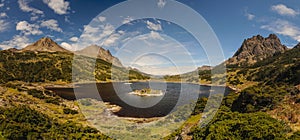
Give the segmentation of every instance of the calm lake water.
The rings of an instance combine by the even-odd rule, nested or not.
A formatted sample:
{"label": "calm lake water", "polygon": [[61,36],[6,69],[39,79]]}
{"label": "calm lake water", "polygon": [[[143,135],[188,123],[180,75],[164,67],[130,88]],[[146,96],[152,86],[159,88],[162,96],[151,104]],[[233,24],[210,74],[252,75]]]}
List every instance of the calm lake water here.
{"label": "calm lake water", "polygon": [[[145,118],[156,117],[160,117],[164,116],[168,114],[173,110],[175,106],[180,106],[191,103],[192,101],[196,101],[199,97],[208,96],[212,91],[212,94],[217,93],[224,93],[226,96],[231,90],[230,88],[205,86],[201,86],[196,84],[180,83],[145,82],[137,82],[129,83],[117,82],[115,83],[99,83],[79,84],[75,86],[77,88],[46,88],[53,91],[63,98],[70,100],[73,100],[85,98],[90,98],[95,99],[117,105],[122,107],[122,109],[114,114],[118,115],[116,116],[127,117]],[[135,90],[145,89],[143,88],[148,88],[165,91],[165,93],[163,96],[153,97],[143,97],[135,95],[127,94]]]}

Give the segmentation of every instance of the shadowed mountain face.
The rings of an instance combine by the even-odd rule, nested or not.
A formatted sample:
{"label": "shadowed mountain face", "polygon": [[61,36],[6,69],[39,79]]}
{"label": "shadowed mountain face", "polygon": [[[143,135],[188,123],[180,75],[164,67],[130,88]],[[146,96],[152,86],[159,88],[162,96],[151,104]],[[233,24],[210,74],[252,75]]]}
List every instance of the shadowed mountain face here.
{"label": "shadowed mountain face", "polygon": [[300,43],[299,43],[295,46],[293,47],[295,48],[300,48]]}
{"label": "shadowed mountain face", "polygon": [[99,46],[95,45],[90,45],[92,46],[89,46],[81,50],[76,52],[76,54],[92,57],[96,57],[100,59],[104,60],[110,63],[114,63],[112,64],[118,66],[122,66],[122,65],[119,59],[113,56],[112,55],[109,50],[105,50],[105,49]]}
{"label": "shadowed mountain face", "polygon": [[44,37],[32,44],[27,46],[28,47],[23,48],[22,51],[29,51],[46,52],[69,52],[71,51],[67,50],[60,46],[55,42],[51,39],[46,37]]}
{"label": "shadowed mountain face", "polygon": [[288,49],[286,46],[282,45],[280,40],[275,34],[271,34],[266,38],[265,38],[259,35],[253,37],[245,40],[244,41],[242,45],[234,55],[227,62],[227,64],[239,64],[237,65],[246,64],[252,64],[258,61],[260,61],[268,57],[274,56],[275,54],[279,54],[284,52]]}

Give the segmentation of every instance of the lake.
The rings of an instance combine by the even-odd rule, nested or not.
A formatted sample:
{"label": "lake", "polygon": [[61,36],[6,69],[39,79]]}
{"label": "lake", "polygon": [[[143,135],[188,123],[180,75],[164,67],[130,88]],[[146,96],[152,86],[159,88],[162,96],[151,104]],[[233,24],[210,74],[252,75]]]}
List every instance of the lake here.
{"label": "lake", "polygon": [[[205,97],[209,96],[211,90],[211,94],[220,93],[224,93],[225,96],[232,90],[227,87],[212,86],[214,87],[187,83],[175,83],[153,82],[135,82],[131,83],[117,82],[112,83],[99,83],[77,84],[76,83],[75,88],[54,88],[48,87],[48,89],[53,91],[61,97],[68,100],[73,100],[85,98],[90,98],[105,102],[122,107],[120,111],[114,112],[114,114],[120,117],[150,118],[153,117],[162,117],[167,115],[179,106],[185,105],[197,100],[200,97]],[[135,95],[129,93],[135,90],[140,90],[145,88],[148,88],[165,91],[165,93],[163,96],[143,97]]]}

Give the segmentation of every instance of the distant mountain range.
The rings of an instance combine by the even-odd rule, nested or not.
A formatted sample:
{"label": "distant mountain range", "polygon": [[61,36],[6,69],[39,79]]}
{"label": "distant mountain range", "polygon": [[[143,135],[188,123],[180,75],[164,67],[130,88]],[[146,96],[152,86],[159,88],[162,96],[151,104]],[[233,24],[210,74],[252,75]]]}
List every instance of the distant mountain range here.
{"label": "distant mountain range", "polygon": [[92,45],[85,48],[81,50],[73,52],[64,48],[59,45],[54,41],[50,38],[46,37],[44,37],[20,50],[13,48],[8,49],[8,51],[17,52],[23,52],[27,51],[36,52],[59,52],[70,53],[74,53],[78,55],[82,55],[91,57],[93,56],[100,59],[104,60],[117,66],[122,66],[122,65],[118,58],[117,58],[113,56],[112,55],[109,50],[105,50],[105,49],[101,47],[96,45]]}
{"label": "distant mountain range", "polygon": [[[246,66],[250,66],[267,59],[275,58],[275,57],[288,51],[289,50],[286,46],[282,44],[279,38],[275,34],[271,34],[267,37],[262,37],[261,35],[257,35],[247,39],[245,39],[241,46],[234,55],[224,63],[229,67]],[[44,54],[47,53],[51,53],[55,52],[59,53],[63,53],[64,56],[68,54],[75,54],[90,57],[92,56],[103,60],[104,61],[112,64],[119,67],[123,67],[119,59],[113,56],[110,51],[96,45],[91,45],[81,50],[73,52],[65,49],[59,45],[51,39],[45,37],[26,47],[20,50],[13,48],[6,50],[1,51],[16,52],[39,52]],[[187,81],[198,81],[199,76],[202,80],[203,78],[207,81],[211,81],[210,75],[210,71],[215,68],[211,66],[201,66],[196,71],[185,74],[184,74]],[[134,71],[147,77],[151,76],[138,70],[129,68],[123,68],[129,70]],[[198,78],[196,77],[188,78],[196,72],[200,73]],[[168,78],[175,80],[179,78],[179,76]],[[300,48],[300,43],[293,48],[295,49]],[[284,55],[281,57],[289,57]]]}
{"label": "distant mountain range", "polygon": [[[94,45],[89,46],[81,50],[74,52],[65,49],[60,46],[50,38],[43,38],[30,45],[20,50],[13,48],[0,51],[0,83],[6,83],[10,81],[39,82],[53,82],[57,81],[68,82],[72,81],[72,73],[76,72],[78,79],[74,80],[78,82],[89,81],[93,80],[100,81],[108,81],[122,79],[126,80],[125,76],[129,80],[142,80],[150,78],[147,75],[123,66],[122,65],[118,58],[114,57],[109,51],[104,49],[101,47]],[[74,55],[78,55],[80,59],[74,63]],[[114,68],[114,75],[111,74],[112,68]],[[95,79],[90,79],[87,77],[95,77]]]}

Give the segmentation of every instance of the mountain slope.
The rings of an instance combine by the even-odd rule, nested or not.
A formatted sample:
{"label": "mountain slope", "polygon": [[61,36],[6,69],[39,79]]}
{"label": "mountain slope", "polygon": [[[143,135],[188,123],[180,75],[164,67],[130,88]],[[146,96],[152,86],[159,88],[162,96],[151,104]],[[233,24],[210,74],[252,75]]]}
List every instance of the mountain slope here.
{"label": "mountain slope", "polygon": [[234,55],[227,62],[227,64],[235,64],[239,65],[248,64],[252,64],[256,62],[260,61],[268,57],[270,57],[276,54],[285,52],[288,48],[286,46],[282,45],[280,40],[275,34],[271,34],[266,38],[265,38],[259,35],[253,37],[245,40],[244,41],[242,45]]}
{"label": "mountain slope", "polygon": [[[78,56],[78,58],[75,62],[73,58],[74,54],[62,52],[38,52],[38,53],[30,51],[22,52],[14,52],[5,50],[0,52],[0,83],[5,83],[11,81],[38,82],[53,82],[57,81],[70,82],[75,81],[79,82],[84,81],[94,81],[95,79],[88,79],[95,77],[96,81],[110,81],[114,79],[119,79],[123,77],[129,77],[129,80],[148,79],[148,77],[140,73],[133,70],[128,70],[125,68],[112,65],[112,64],[101,59],[97,59],[84,56]],[[76,78],[78,79],[72,79],[72,73]],[[114,68],[114,72],[112,75],[112,68]]]}
{"label": "mountain slope", "polygon": [[[249,53],[256,49],[264,46],[259,46],[263,43],[255,47],[249,48],[245,46],[239,49],[235,56],[235,63],[231,63],[227,62],[227,82],[226,80],[227,85],[240,89],[224,97],[222,104],[217,113],[209,124],[203,127],[195,127],[188,132],[185,132],[185,126],[169,136],[174,139],[179,139],[183,137],[182,132],[186,133],[194,139],[300,139],[300,111],[299,113],[300,104],[300,48],[296,47],[292,49],[286,49],[286,47],[277,43],[280,41],[271,35],[267,39],[257,35],[254,40],[259,38],[263,42],[271,42],[270,45],[259,53]],[[244,60],[248,59],[255,60],[252,58],[257,58],[257,61],[253,61],[249,63]],[[195,115],[201,115],[202,111],[198,109],[196,112],[201,113]],[[211,77],[212,76],[209,71],[207,76]],[[198,99],[199,104],[204,102]],[[238,60],[238,56],[243,59]],[[202,121],[200,119],[195,124]],[[247,44],[247,40],[243,45]],[[271,53],[267,53],[268,49]]]}
{"label": "mountain slope", "polygon": [[0,93],[1,97],[0,108],[0,138],[11,139],[111,139],[102,134],[96,129],[89,126],[84,117],[79,110],[78,105],[74,102],[65,100],[59,97],[54,93],[41,87],[36,84],[30,84],[22,82],[12,82],[0,86]]}
{"label": "mountain slope", "polygon": [[122,65],[119,59],[113,56],[112,55],[109,50],[105,50],[105,49],[99,46],[95,45],[90,45],[92,46],[89,46],[81,50],[74,52],[77,54],[91,57],[95,57],[106,61],[112,63],[117,66],[122,66]]}
{"label": "mountain slope", "polygon": [[258,81],[271,84],[272,83],[283,83],[292,85],[296,85],[300,84],[300,48],[294,48],[285,52],[256,63],[255,64],[241,70],[240,73],[248,73],[247,79],[250,80]]}
{"label": "mountain slope", "polygon": [[29,45],[21,50],[22,51],[29,51],[46,52],[66,52],[70,53],[70,51],[65,49],[64,48],[60,46],[55,42],[52,39],[45,37],[43,38],[42,38],[34,43],[30,45]]}

